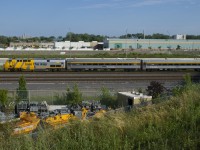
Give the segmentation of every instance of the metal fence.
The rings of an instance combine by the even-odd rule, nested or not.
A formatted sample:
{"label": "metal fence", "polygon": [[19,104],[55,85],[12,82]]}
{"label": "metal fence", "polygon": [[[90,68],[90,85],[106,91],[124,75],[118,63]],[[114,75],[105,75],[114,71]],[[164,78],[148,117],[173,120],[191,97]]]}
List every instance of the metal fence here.
{"label": "metal fence", "polygon": [[[27,96],[23,99],[24,98],[20,98],[20,101],[38,102],[46,101],[47,103],[51,105],[56,104],[59,99],[61,99],[66,96],[67,92],[66,90],[27,90]],[[101,93],[101,91],[90,91],[84,92],[86,91],[80,91],[82,95],[83,100],[99,100]],[[14,102],[18,99],[18,95],[16,90],[9,90],[8,93],[9,100],[10,102]],[[114,95],[118,92],[116,91],[110,91],[111,94]],[[24,92],[23,90],[22,92]]]}

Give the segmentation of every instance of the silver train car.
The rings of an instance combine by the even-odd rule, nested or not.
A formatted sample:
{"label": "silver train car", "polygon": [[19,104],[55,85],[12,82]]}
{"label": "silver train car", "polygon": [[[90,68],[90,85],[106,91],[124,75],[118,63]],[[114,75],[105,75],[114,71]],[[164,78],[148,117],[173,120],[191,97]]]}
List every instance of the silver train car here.
{"label": "silver train car", "polygon": [[135,59],[127,58],[129,59],[119,58],[75,58],[73,59],[66,59],[66,69],[70,71],[83,71],[92,70],[96,71],[101,70],[111,70],[109,71],[121,70],[128,71],[141,70],[141,60],[139,59]]}
{"label": "silver train car", "polygon": [[65,60],[63,59],[34,59],[34,63],[35,69],[33,70],[38,71],[61,71],[66,69],[65,64]]}
{"label": "silver train car", "polygon": [[145,58],[141,59],[142,66],[142,70],[146,71],[151,70],[149,71],[158,70],[176,70],[196,70],[196,71],[200,70],[200,59],[198,58],[151,58],[153,59],[149,58],[144,59]]}

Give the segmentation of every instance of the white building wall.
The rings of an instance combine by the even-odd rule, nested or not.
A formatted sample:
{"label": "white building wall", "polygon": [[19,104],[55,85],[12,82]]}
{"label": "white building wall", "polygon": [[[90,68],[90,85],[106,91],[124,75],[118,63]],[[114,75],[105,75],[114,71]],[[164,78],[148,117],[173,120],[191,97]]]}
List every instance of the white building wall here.
{"label": "white building wall", "polygon": [[91,44],[90,42],[86,42],[82,41],[76,42],[65,41],[63,42],[55,42],[55,48],[58,49],[70,49],[68,48],[72,47],[72,49],[78,49],[85,48],[89,48]]}
{"label": "white building wall", "polygon": [[174,39],[181,40],[186,40],[186,35],[178,34],[174,36]]}

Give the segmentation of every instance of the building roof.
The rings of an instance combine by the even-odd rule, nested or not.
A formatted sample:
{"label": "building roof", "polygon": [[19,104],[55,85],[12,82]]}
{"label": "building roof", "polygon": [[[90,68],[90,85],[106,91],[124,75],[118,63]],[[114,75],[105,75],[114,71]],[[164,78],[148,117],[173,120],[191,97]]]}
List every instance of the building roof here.
{"label": "building roof", "polygon": [[128,97],[136,99],[134,98],[141,98],[152,99],[152,96],[145,95],[142,93],[128,92],[119,92],[117,93]]}

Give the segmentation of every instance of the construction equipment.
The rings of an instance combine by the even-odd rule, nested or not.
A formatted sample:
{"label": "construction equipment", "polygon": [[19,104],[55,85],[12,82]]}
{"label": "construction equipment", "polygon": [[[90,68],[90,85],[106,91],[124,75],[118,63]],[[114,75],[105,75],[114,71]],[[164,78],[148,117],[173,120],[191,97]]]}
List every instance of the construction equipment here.
{"label": "construction equipment", "polygon": [[17,123],[12,134],[14,135],[25,134],[33,132],[37,127],[40,122],[40,120],[35,113],[31,112],[21,112],[20,115],[20,121],[18,122]]}
{"label": "construction equipment", "polygon": [[88,110],[84,107],[82,109],[82,120],[85,120],[86,119]]}
{"label": "construction equipment", "polygon": [[72,114],[56,114],[58,115],[48,117],[44,119],[44,122],[51,126],[55,129],[62,127],[67,124],[70,120],[77,119],[77,117]]}
{"label": "construction equipment", "polygon": [[[91,118],[95,117],[98,118],[102,117],[105,113],[105,110],[101,109],[96,110],[98,111],[90,112],[89,109],[86,107],[82,107],[81,111],[76,111],[80,113],[67,113],[65,114],[59,113],[57,114],[53,114],[53,116],[49,116],[44,118],[44,119],[40,116],[42,118],[39,118],[35,112],[20,112],[20,120],[16,123],[16,127],[14,129],[12,134],[14,135],[27,134],[32,132],[37,129],[40,123],[41,122],[44,128],[49,126],[52,127],[54,128],[52,129],[57,129],[63,127],[72,120],[80,120],[78,119],[84,120],[89,119],[89,113],[91,113],[92,113]],[[81,115],[79,116],[78,114],[79,114]],[[46,124],[47,126],[44,125]]]}
{"label": "construction equipment", "polygon": [[101,109],[95,113],[93,117],[95,118],[99,118],[103,117],[106,112],[105,110]]}

